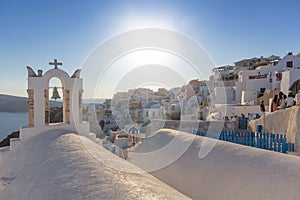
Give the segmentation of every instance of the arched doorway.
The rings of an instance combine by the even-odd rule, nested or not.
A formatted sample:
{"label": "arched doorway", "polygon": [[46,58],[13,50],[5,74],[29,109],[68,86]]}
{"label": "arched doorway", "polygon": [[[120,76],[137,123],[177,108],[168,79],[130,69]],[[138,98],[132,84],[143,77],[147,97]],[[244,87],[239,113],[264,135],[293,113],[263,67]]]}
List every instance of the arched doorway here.
{"label": "arched doorway", "polygon": [[298,94],[297,93],[300,89],[300,79],[299,79],[293,83],[289,89],[290,92],[291,90],[292,95]]}
{"label": "arched doorway", "polygon": [[138,137],[137,139],[138,132],[139,132],[137,128],[133,127],[129,129],[128,134],[129,141],[133,144],[131,145],[134,146],[138,141]]}

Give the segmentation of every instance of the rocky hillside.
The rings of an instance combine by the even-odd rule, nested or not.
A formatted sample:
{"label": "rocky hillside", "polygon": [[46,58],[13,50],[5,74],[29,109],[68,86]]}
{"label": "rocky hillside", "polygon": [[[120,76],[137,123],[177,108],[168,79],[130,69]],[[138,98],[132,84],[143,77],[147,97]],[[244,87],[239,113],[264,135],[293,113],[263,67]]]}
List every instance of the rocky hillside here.
{"label": "rocky hillside", "polygon": [[[11,96],[11,95],[0,94],[0,112],[27,112],[27,104],[28,98],[26,97]],[[56,106],[58,107],[62,106],[62,102],[54,101],[50,101],[51,108],[52,107]]]}
{"label": "rocky hillside", "polygon": [[63,122],[63,107],[54,107],[50,108],[50,123],[54,123]]}
{"label": "rocky hillside", "polygon": [[0,94],[0,112],[27,112],[27,98],[23,97],[21,97],[6,95]]}

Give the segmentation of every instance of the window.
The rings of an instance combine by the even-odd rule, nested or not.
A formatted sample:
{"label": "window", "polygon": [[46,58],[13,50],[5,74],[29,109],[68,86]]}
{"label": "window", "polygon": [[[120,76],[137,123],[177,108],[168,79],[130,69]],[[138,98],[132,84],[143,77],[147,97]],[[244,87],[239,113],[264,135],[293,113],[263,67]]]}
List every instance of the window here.
{"label": "window", "polygon": [[266,89],[267,88],[260,88],[260,93],[264,93]]}
{"label": "window", "polygon": [[281,81],[282,79],[282,73],[277,73],[276,75],[276,79],[277,81]]}
{"label": "window", "polygon": [[286,62],[286,67],[291,68],[293,68],[293,61],[290,61]]}

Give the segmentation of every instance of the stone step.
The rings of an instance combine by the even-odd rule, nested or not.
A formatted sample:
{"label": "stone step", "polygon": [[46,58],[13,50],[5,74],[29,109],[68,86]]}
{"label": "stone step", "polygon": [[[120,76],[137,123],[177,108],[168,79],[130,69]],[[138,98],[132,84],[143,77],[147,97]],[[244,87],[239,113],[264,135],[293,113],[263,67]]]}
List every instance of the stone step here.
{"label": "stone step", "polygon": [[17,149],[21,142],[21,139],[19,138],[13,138],[11,139],[10,140],[10,150],[12,151],[16,149]]}
{"label": "stone step", "polygon": [[1,162],[3,157],[10,152],[10,147],[8,146],[4,147],[1,147],[0,150],[0,162]]}

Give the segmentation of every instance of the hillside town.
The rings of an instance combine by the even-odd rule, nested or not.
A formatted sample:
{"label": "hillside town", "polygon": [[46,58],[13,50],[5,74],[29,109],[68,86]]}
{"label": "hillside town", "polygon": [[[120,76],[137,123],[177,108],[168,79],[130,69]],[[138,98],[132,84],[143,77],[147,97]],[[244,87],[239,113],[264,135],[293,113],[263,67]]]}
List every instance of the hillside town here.
{"label": "hillside town", "polygon": [[[91,129],[99,129],[99,122],[104,121],[104,132],[113,131],[120,129],[124,129],[126,125],[136,124],[140,129],[143,124],[147,125],[151,119],[174,120],[228,121],[249,120],[258,118],[266,112],[271,112],[298,104],[299,104],[299,95],[296,94],[300,88],[300,54],[296,55],[289,51],[284,57],[272,55],[267,57],[259,57],[249,58],[234,62],[234,64],[213,68],[212,73],[208,80],[201,80],[197,79],[191,80],[185,85],[169,89],[163,88],[159,88],[156,92],[148,88],[140,88],[130,89],[126,92],[119,92],[115,93],[112,99],[108,99],[102,104],[97,103],[87,104],[84,113],[84,119],[91,121]],[[243,126],[240,122],[238,128],[247,129],[247,123]]]}
{"label": "hillside town", "polygon": [[212,200],[300,200],[300,51],[299,37],[300,1],[241,1],[159,0],[61,1],[16,0],[1,1],[0,12],[1,35],[0,40],[1,70],[0,93],[0,200],[137,200],[179,200],[183,199]]}

